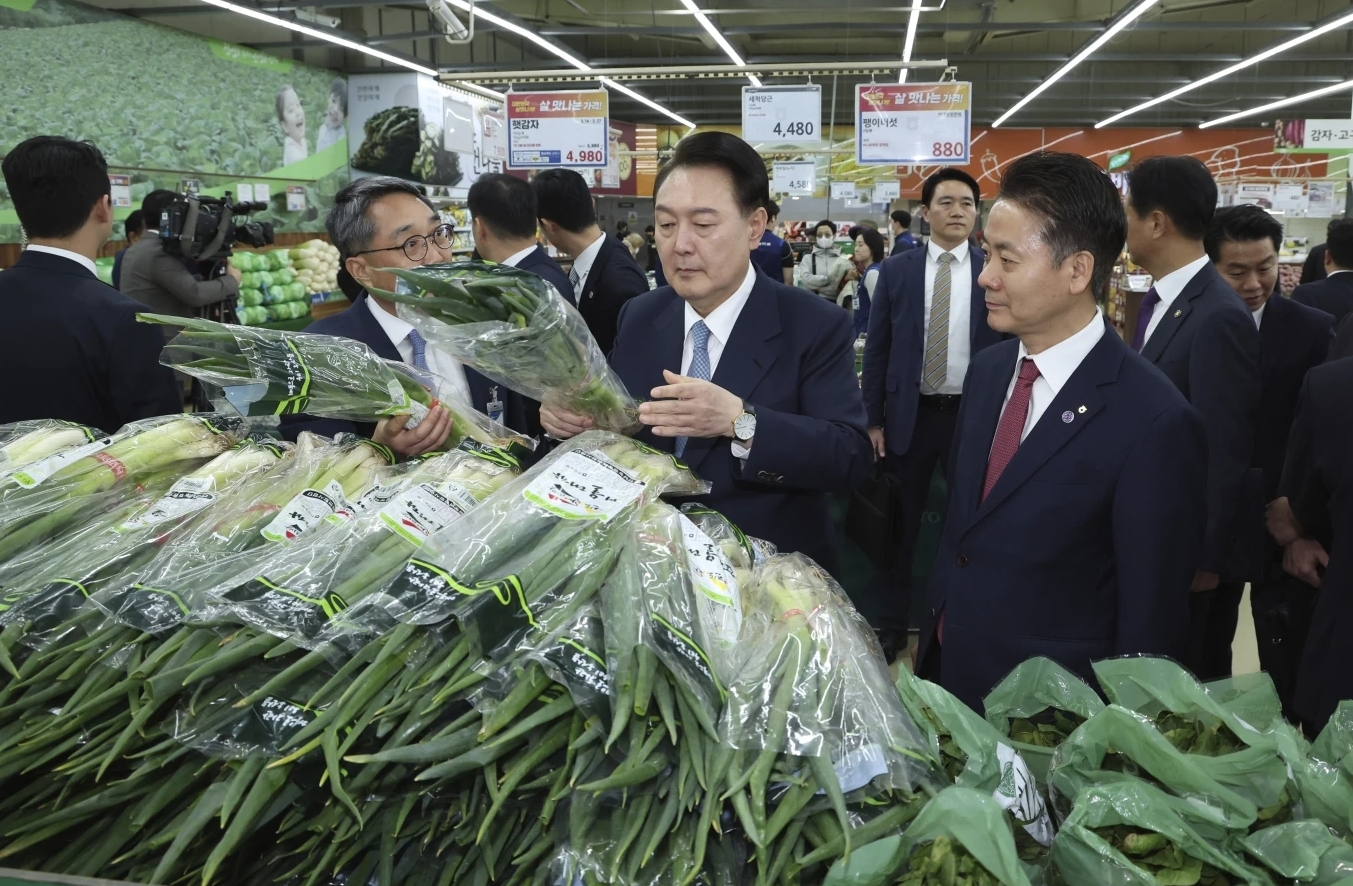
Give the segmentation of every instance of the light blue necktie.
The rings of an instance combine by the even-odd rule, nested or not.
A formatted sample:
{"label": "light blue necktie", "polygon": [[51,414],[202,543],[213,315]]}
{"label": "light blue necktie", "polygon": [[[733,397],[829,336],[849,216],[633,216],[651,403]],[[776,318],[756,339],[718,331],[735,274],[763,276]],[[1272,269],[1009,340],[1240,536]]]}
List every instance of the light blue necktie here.
{"label": "light blue necktie", "polygon": [[[711,380],[711,370],[708,346],[710,331],[703,320],[698,320],[692,327],[691,332],[693,343],[691,362],[686,377],[704,380]],[[688,441],[687,437],[676,437],[675,453],[678,458],[682,456]]]}
{"label": "light blue necktie", "polygon": [[419,332],[415,329],[410,329],[407,335],[407,339],[411,344],[413,353],[412,358],[414,367],[421,370],[428,371],[429,367],[426,360],[426,354],[427,342]]}

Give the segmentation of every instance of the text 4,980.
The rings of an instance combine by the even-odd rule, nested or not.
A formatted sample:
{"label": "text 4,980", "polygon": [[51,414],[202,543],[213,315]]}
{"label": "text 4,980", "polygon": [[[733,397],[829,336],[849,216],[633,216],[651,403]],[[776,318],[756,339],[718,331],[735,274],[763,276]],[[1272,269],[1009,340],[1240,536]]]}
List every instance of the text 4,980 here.
{"label": "text 4,980", "polygon": [[600,150],[580,150],[567,152],[565,161],[572,163],[590,163],[603,164],[605,161],[604,151]]}
{"label": "text 4,980", "polygon": [[961,157],[965,155],[966,149],[963,142],[937,142],[932,143],[932,155],[936,157]]}

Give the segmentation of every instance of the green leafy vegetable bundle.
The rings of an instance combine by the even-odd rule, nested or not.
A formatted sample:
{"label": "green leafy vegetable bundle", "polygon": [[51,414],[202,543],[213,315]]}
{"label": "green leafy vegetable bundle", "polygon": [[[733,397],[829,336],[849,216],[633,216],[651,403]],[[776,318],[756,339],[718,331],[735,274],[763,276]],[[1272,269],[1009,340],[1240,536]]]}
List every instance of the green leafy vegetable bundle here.
{"label": "green leafy vegetable bundle", "polygon": [[368,119],[364,127],[364,140],[354,153],[350,162],[353,168],[379,174],[396,176],[407,179],[413,178],[412,169],[414,157],[420,147],[420,115],[417,107],[397,106],[379,112]]}
{"label": "green leafy vegetable bundle", "polygon": [[1062,743],[1080,724],[1103,708],[1103,702],[1095,691],[1078,676],[1047,657],[1034,657],[1016,666],[984,699],[985,717],[1001,734],[1009,737],[1029,765],[1039,782],[1045,784],[1053,749]]}
{"label": "green leafy vegetable bundle", "polygon": [[399,315],[415,325],[428,341],[497,382],[541,402],[592,418],[598,429],[622,432],[637,426],[637,404],[611,370],[578,311],[540,277],[509,267],[470,261],[391,270],[401,281],[400,292],[380,294],[399,303]]}

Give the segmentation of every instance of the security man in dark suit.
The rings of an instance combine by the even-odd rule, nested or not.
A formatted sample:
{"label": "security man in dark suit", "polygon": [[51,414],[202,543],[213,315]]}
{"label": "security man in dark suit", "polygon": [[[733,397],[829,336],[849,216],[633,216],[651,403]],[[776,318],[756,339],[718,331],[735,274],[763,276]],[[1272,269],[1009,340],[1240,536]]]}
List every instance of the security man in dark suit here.
{"label": "security man in dark suit", "polygon": [[1332,314],[1338,324],[1353,311],[1353,219],[1344,219],[1331,222],[1324,253],[1323,266],[1326,272],[1325,278],[1298,286],[1292,296],[1293,300]]}
{"label": "security man in dark suit", "polygon": [[1238,533],[1245,525],[1240,514],[1262,507],[1262,480],[1250,474],[1260,396],[1260,336],[1245,303],[1219,275],[1207,257],[1203,240],[1216,209],[1217,187],[1205,165],[1194,157],[1148,157],[1129,172],[1127,247],[1133,259],[1154,277],[1155,283],[1142,302],[1131,347],[1164,372],[1202,416],[1207,433],[1207,531],[1197,565],[1191,604],[1189,656],[1185,663],[1197,668],[1208,621],[1208,609],[1222,577],[1243,578],[1262,568],[1262,551],[1242,543]]}
{"label": "security man in dark suit", "polygon": [[984,293],[978,281],[983,268],[983,253],[968,243],[977,219],[980,194],[976,180],[958,168],[944,168],[929,177],[922,187],[923,214],[932,227],[932,238],[925,247],[897,253],[882,263],[872,299],[862,368],[861,383],[875,456],[897,480],[901,491],[902,538],[887,592],[877,617],[880,642],[890,661],[906,644],[911,597],[914,550],[936,465],[947,472],[962,390],[971,357],[1002,339],[988,324]]}
{"label": "security man in dark suit", "polygon": [[538,204],[539,221],[549,243],[574,258],[568,275],[570,290],[576,297],[575,303],[604,355],[609,353],[615,341],[617,319],[623,305],[630,299],[649,290],[647,277],[623,242],[602,232],[597,222],[594,202],[584,178],[574,170],[552,169],[540,173],[532,181]]}
{"label": "security man in dark suit", "polygon": [[[1277,491],[1298,396],[1307,371],[1323,362],[1333,333],[1333,317],[1275,294],[1278,278],[1278,251],[1283,241],[1283,225],[1258,206],[1247,205],[1217,210],[1204,241],[1209,258],[1224,280],[1242,297],[1259,329],[1261,341],[1261,397],[1251,466],[1262,472],[1264,505],[1277,498]],[[1251,600],[1262,668],[1272,677],[1284,702],[1290,702],[1299,655],[1314,595],[1313,590],[1282,573],[1280,549],[1269,539],[1261,509],[1253,508],[1242,516],[1241,543],[1269,549],[1258,570],[1245,576],[1251,583]],[[1232,648],[1245,581],[1223,581],[1213,595],[1195,675],[1206,681],[1231,676]]]}
{"label": "security man in dark suit", "polygon": [[1048,656],[1091,681],[1091,661],[1128,654],[1178,655],[1183,647],[1189,593],[1204,527],[1206,438],[1198,413],[1159,371],[1134,354],[1108,326],[1095,301],[1105,295],[1127,228],[1116,188],[1095,163],[1077,155],[1046,153],[1022,157],[1008,167],[984,231],[991,255],[981,277],[992,328],[1018,337],[981,351],[968,369],[955,440],[947,519],[928,595],[934,624],[923,633],[917,673],[938,681],[974,709],[1009,669],[1033,656]]}
{"label": "security man in dark suit", "polygon": [[134,420],[183,411],[181,397],[173,372],[158,362],[164,339],[159,328],[136,321],[141,305],[98,280],[94,260],[112,232],[113,214],[106,160],[94,144],[44,135],[17,144],[2,161],[5,185],[30,242],[15,266],[0,273],[0,378],[0,423],[43,418],[71,421],[112,432]]}
{"label": "security man in dark suit", "polygon": [[[641,440],[677,455],[713,488],[701,501],[723,513],[748,534],[770,540],[782,551],[804,552],[829,571],[837,565],[828,496],[850,490],[864,478],[872,458],[854,369],[853,336],[849,315],[818,297],[760,274],[749,258],[764,229],[769,185],[764,161],[749,144],[730,134],[710,131],[686,136],[658,175],[655,188],[657,242],[672,285],[635,297],[624,307],[610,363],[631,393],[651,398],[640,406]],[[592,426],[586,417],[556,411],[547,405],[541,409],[542,424],[555,436],[569,438]]]}
{"label": "security man in dark suit", "polygon": [[1319,590],[1299,670],[1293,706],[1307,736],[1314,736],[1323,728],[1341,700],[1353,699],[1353,646],[1348,639],[1353,629],[1353,429],[1353,360],[1342,359],[1311,369],[1299,396],[1280,489],[1281,496],[1269,510],[1269,526],[1276,540],[1284,546],[1284,569]]}
{"label": "security man in dark suit", "polygon": [[[377,269],[394,267],[407,268],[451,260],[453,231],[439,216],[418,187],[395,177],[370,177],[356,180],[338,193],[325,225],[339,252],[343,271],[353,279],[345,288],[356,294],[351,305],[341,313],[312,323],[306,332],[346,337],[362,342],[383,358],[402,362],[444,378],[466,403],[522,433],[527,425],[524,398],[496,384],[433,346],[410,323],[397,316],[395,305],[369,293],[374,290],[394,291],[395,276]],[[451,425],[448,410],[438,406],[414,429],[406,428],[407,416],[397,416],[374,425],[305,416],[283,417],[281,431],[291,440],[304,429],[330,437],[345,430],[387,445],[401,457],[413,457],[433,450],[444,441]]]}

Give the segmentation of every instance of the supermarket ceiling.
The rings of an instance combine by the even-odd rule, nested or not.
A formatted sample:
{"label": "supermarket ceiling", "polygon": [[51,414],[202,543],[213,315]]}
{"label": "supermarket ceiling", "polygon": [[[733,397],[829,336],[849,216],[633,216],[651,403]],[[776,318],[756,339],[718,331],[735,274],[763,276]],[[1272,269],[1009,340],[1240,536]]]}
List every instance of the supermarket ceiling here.
{"label": "supermarket ceiling", "polygon": [[[473,36],[453,45],[425,0],[213,0],[261,11],[454,76],[485,78],[496,72],[517,72],[511,85],[518,89],[570,77],[609,76],[697,125],[739,123],[744,76],[707,76],[740,60],[754,69],[766,85],[813,82],[823,86],[824,115],[839,125],[850,125],[854,86],[861,81],[897,82],[912,19],[916,18],[909,58],[926,66],[908,71],[908,82],[935,82],[952,66],[958,79],[973,82],[974,125],[992,124],[1076,56],[1101,43],[1080,63],[1003,122],[1007,126],[1090,126],[1236,65],[1240,70],[1126,116],[1115,125],[1185,127],[1331,86],[1337,90],[1279,112],[1249,118],[1236,125],[1261,125],[1276,116],[1348,117],[1353,90],[1336,88],[1353,77],[1353,21],[1353,5],[1344,0],[771,0],[477,0]],[[197,0],[91,0],[104,8],[349,74],[400,69],[368,55]],[[661,112],[628,96],[613,94],[613,117],[644,123],[670,123]],[[432,0],[447,3],[463,23],[470,0]],[[1241,64],[1289,42],[1298,43],[1255,64]],[[679,79],[670,79],[677,66],[698,69]],[[509,84],[485,82],[488,87],[504,91]]]}

